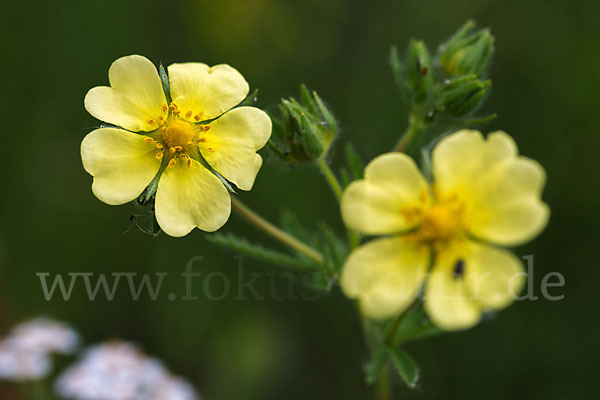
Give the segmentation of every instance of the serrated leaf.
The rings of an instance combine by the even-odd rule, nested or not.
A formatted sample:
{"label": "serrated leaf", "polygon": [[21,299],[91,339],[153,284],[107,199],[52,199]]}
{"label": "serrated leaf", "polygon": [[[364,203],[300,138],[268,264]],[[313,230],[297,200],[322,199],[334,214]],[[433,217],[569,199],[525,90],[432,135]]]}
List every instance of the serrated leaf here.
{"label": "serrated leaf", "polygon": [[418,382],[420,374],[420,371],[418,366],[412,357],[402,349],[398,347],[392,348],[390,350],[391,359],[394,366],[399,375],[403,380],[410,388],[414,388]]}
{"label": "serrated leaf", "polygon": [[374,352],[370,361],[366,364],[364,369],[365,377],[367,384],[373,384],[377,379],[382,370],[387,364],[389,360],[389,352],[388,348],[382,346]]}
{"label": "serrated leaf", "polygon": [[275,250],[266,248],[261,245],[252,243],[246,239],[230,233],[226,234],[220,233],[206,235],[207,240],[218,245],[225,247],[245,255],[279,266],[303,269],[315,269],[315,264],[307,259],[295,257],[291,255]]}

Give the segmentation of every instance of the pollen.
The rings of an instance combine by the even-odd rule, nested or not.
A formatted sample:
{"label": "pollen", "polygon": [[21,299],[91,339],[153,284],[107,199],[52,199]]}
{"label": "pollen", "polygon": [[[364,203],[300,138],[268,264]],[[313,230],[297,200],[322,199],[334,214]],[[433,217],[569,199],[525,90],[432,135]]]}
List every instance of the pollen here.
{"label": "pollen", "polygon": [[188,147],[190,142],[193,142],[195,135],[194,127],[189,123],[180,119],[172,119],[163,129],[163,139],[171,152],[172,153],[182,151]]}

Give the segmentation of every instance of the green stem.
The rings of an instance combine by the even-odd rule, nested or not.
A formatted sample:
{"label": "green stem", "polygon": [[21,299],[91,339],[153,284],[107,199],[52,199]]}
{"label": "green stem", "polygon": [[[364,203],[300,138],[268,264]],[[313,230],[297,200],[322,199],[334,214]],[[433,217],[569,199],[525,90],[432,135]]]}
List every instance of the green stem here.
{"label": "green stem", "polygon": [[392,387],[390,377],[389,365],[386,365],[380,373],[376,382],[376,395],[378,400],[392,400],[393,396],[392,391]]}
{"label": "green stem", "polygon": [[337,178],[324,159],[319,159],[318,162],[319,167],[324,176],[335,195],[338,201],[340,201],[342,196],[342,188]]}
{"label": "green stem", "polygon": [[[318,162],[319,167],[329,185],[337,198],[338,202],[341,202],[343,191],[342,187],[335,175],[329,166],[324,159],[319,159]],[[356,232],[348,229],[347,233],[348,241],[351,249],[356,248],[360,242],[360,238]]]}
{"label": "green stem", "polygon": [[389,346],[393,346],[396,344],[394,338],[395,340],[395,335],[397,330],[408,313],[419,301],[419,297],[416,297],[411,304],[402,311],[397,317],[385,338],[385,344]]}
{"label": "green stem", "polygon": [[305,255],[319,264],[323,264],[324,260],[323,255],[311,247],[303,243],[275,226],[257,214],[235,198],[232,196],[232,207],[237,213],[251,224],[282,243],[296,251]]}
{"label": "green stem", "polygon": [[423,127],[423,123],[418,115],[419,113],[415,111],[409,118],[409,124],[407,128],[399,141],[395,147],[393,151],[400,152],[406,152],[406,150],[416,135],[421,129]]}

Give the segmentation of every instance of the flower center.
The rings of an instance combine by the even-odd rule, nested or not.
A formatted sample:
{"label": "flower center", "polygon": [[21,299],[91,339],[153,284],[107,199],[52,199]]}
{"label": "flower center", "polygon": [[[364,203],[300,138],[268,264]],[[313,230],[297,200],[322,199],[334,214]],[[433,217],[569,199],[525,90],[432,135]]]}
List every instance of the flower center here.
{"label": "flower center", "polygon": [[174,119],[167,123],[163,129],[163,140],[171,152],[178,151],[182,151],[192,145],[195,134],[194,127],[189,123],[180,119]]}
{"label": "flower center", "polygon": [[444,240],[449,238],[455,234],[459,226],[459,218],[460,214],[458,211],[446,206],[436,205],[427,210],[424,215],[420,229],[419,229],[425,240]]}
{"label": "flower center", "polygon": [[420,242],[432,244],[435,246],[444,245],[459,237],[463,227],[462,220],[463,212],[463,208],[460,203],[454,202],[448,203],[438,203],[426,208],[420,209],[420,224],[417,230],[407,236],[409,239]]}

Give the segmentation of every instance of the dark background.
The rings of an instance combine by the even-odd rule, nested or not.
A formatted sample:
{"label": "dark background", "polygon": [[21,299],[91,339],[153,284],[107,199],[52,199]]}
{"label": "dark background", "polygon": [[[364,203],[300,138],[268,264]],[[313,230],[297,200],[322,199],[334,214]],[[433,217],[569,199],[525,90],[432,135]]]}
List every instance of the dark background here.
{"label": "dark background", "polygon": [[[552,295],[566,295],[562,301],[521,301],[470,331],[445,335],[407,346],[422,367],[422,380],[415,392],[400,389],[405,399],[598,399],[597,362],[600,358],[597,285],[598,279],[598,172],[600,81],[600,3],[594,1],[500,0],[359,2],[338,0],[282,1],[273,0],[167,1],[86,1],[11,2],[3,5],[2,29],[2,186],[0,200],[0,331],[5,332],[23,318],[44,314],[72,323],[90,344],[117,337],[138,342],[149,353],[162,359],[173,371],[190,379],[206,399],[364,399],[372,396],[361,375],[366,353],[353,307],[338,291],[315,300],[274,300],[270,287],[286,293],[288,281],[270,276],[274,268],[245,259],[243,281],[253,272],[262,272],[255,289],[265,299],[236,300],[239,264],[233,254],[214,248],[197,229],[185,238],[151,237],[133,229],[124,235],[134,206],[111,207],[100,202],[90,192],[91,177],[82,169],[79,152],[81,138],[99,124],[83,109],[83,97],[90,87],[107,84],[107,69],[117,57],[137,53],[164,64],[187,61],[231,64],[242,72],[253,88],[260,88],[259,106],[269,109],[283,96],[296,95],[299,82],[317,90],[336,112],[344,131],[338,142],[353,141],[365,160],[390,150],[405,127],[406,117],[387,62],[389,45],[396,44],[403,50],[411,37],[423,38],[434,48],[468,18],[490,27],[498,42],[492,73],[493,93],[483,111],[498,113],[498,118],[482,128],[485,132],[502,128],[517,139],[521,153],[540,161],[547,169],[548,181],[544,197],[553,210],[549,227],[532,243],[516,250],[519,255],[534,254],[533,293],[539,297],[542,277],[553,270],[564,274],[566,287],[550,289]],[[341,221],[333,198],[314,167],[286,168],[263,151],[266,160],[252,192],[242,194],[242,199],[273,221],[284,207],[296,210],[307,226],[314,227],[324,219],[341,231]],[[132,301],[126,286],[120,287],[114,301],[89,301],[79,283],[70,301],[45,301],[36,272],[169,273],[157,301]],[[202,279],[193,282],[197,301],[181,301],[186,291],[180,274],[193,256],[205,256],[193,268],[204,275],[218,271],[231,279],[231,293],[220,301],[211,301],[202,294]],[[222,230],[247,234],[264,243],[271,243],[234,215]],[[223,293],[222,274],[209,282],[213,294]],[[333,166],[341,166],[341,150],[332,155]],[[292,290],[311,296],[296,280]],[[11,389],[0,389],[1,398],[12,398]],[[177,293],[178,300],[167,300],[170,292]]]}

